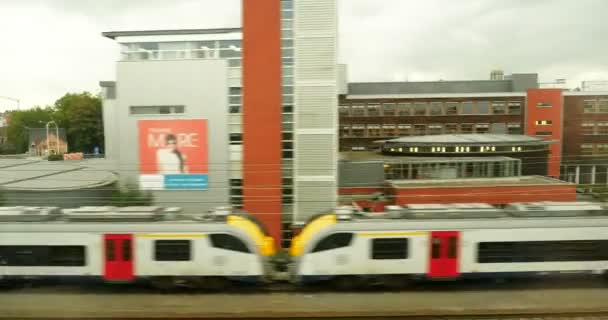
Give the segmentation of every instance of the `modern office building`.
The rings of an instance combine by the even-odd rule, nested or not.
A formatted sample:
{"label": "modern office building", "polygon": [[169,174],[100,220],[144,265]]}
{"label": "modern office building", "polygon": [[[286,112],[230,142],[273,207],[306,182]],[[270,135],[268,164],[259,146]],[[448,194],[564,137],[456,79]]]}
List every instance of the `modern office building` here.
{"label": "modern office building", "polygon": [[337,158],[338,154],[337,115],[337,64],[336,60],[337,14],[336,0],[291,0],[273,1],[243,0],[243,29],[163,30],[106,32],[102,35],[118,42],[121,48],[121,60],[117,64],[116,81],[100,82],[104,92],[104,118],[106,137],[106,157],[115,163],[123,183],[136,182],[143,188],[152,190],[159,204],[178,204],[188,211],[202,211],[228,203],[258,215],[277,240],[293,221],[301,221],[337,203]]}

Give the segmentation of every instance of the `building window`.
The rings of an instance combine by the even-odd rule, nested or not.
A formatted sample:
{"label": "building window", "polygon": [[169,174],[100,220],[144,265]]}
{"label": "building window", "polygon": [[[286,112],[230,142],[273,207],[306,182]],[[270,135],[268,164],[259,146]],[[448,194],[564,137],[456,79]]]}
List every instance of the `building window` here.
{"label": "building window", "polygon": [[599,112],[602,113],[608,113],[608,100],[600,100],[599,103]]}
{"label": "building window", "polygon": [[427,108],[428,104],[426,103],[415,103],[414,106],[414,115],[417,116],[423,116],[427,115]]}
{"label": "building window", "polygon": [[398,104],[399,111],[398,109],[399,116],[410,116],[411,114],[411,104],[409,103],[399,103],[401,104]]}
{"label": "building window", "polygon": [[445,127],[445,133],[448,134],[453,134],[458,133],[458,124],[446,124]]}
{"label": "building window", "polygon": [[379,105],[373,104],[375,105],[368,105],[367,108],[367,115],[370,116],[380,116],[380,105]]}
{"label": "building window", "polygon": [[402,124],[398,125],[398,136],[409,136],[413,133],[411,133],[412,126],[408,124]]}
{"label": "building window", "polygon": [[130,115],[146,115],[175,114],[181,114],[185,113],[185,106],[130,106]]}
{"label": "building window", "polygon": [[608,122],[604,121],[597,123],[596,132],[596,134],[601,135],[608,135]]}
{"label": "building window", "polygon": [[243,140],[242,137],[242,133],[231,133],[230,136],[230,144],[233,145],[241,145]]}
{"label": "building window", "polygon": [[154,251],[155,261],[191,261],[191,240],[155,240],[154,243]]}
{"label": "building window", "polygon": [[380,238],[378,239],[372,239],[372,246],[371,258],[375,260],[383,260],[408,259],[408,238]]}
{"label": "building window", "polygon": [[348,105],[340,105],[339,108],[339,116],[345,117],[350,116],[350,106]]}
{"label": "building window", "polygon": [[363,125],[352,125],[351,134],[354,137],[364,137],[365,135],[365,126]]}
{"label": "building window", "polygon": [[583,109],[584,113],[595,113],[596,111],[595,106],[596,108],[596,101],[594,100],[585,100],[584,102]]}
{"label": "building window", "polygon": [[597,154],[602,155],[607,155],[608,153],[608,144],[598,144],[597,147]]}
{"label": "building window", "polygon": [[581,154],[584,155],[593,155],[594,151],[594,145],[592,144],[582,144],[581,147]]}
{"label": "building window", "polygon": [[505,103],[504,101],[500,101],[498,102],[492,102],[492,114],[497,115],[502,115],[506,113],[505,107]]}
{"label": "building window", "polygon": [[595,133],[595,123],[593,122],[584,122],[580,125],[582,125],[582,129],[581,131],[583,135],[594,135]]}
{"label": "building window", "polygon": [[474,106],[473,102],[463,102],[461,106],[461,110],[460,114],[465,115],[470,115],[474,114]]}
{"label": "building window", "polygon": [[365,116],[365,106],[363,105],[353,105],[351,108],[351,116],[356,117],[361,117]]}
{"label": "building window", "polygon": [[461,130],[461,133],[465,134],[469,134],[473,133],[473,124],[464,124],[464,123],[460,125]]}
{"label": "building window", "polygon": [[490,102],[482,101],[477,103],[477,114],[484,115],[486,115],[490,114]]}
{"label": "building window", "polygon": [[392,103],[388,103],[383,105],[383,115],[386,116],[395,116],[396,114],[396,104]]}
{"label": "building window", "polygon": [[433,116],[438,116],[442,115],[443,110],[442,106],[444,105],[440,102],[432,102],[430,105],[430,115]]}
{"label": "building window", "polygon": [[240,239],[232,235],[226,234],[212,234],[209,236],[212,246],[212,247],[220,249],[238,252],[247,253],[251,252],[245,243]]}
{"label": "building window", "polygon": [[340,135],[343,137],[349,137],[350,135],[350,126],[348,125],[342,125],[340,128]]}
{"label": "building window", "polygon": [[336,233],[328,236],[318,242],[312,251],[313,252],[319,252],[337,249],[347,247],[351,244],[353,237],[354,237],[352,233]]}
{"label": "building window", "polygon": [[552,125],[552,120],[539,120],[535,121],[535,123],[537,126],[547,126]]}
{"label": "building window", "polygon": [[475,127],[475,132],[479,134],[484,134],[489,133],[489,124],[476,124]]}
{"label": "building window", "polygon": [[445,115],[457,115],[458,113],[458,108],[459,104],[454,102],[449,102],[445,104]]}
{"label": "building window", "polygon": [[414,135],[418,136],[422,135],[426,135],[427,125],[414,125]]}
{"label": "building window", "polygon": [[395,136],[395,132],[396,126],[393,124],[386,124],[382,126],[383,134],[384,137],[393,137]]}
{"label": "building window", "polygon": [[432,124],[428,126],[428,134],[431,135],[438,135],[442,134],[443,128],[443,126],[439,124]]}
{"label": "building window", "polygon": [[547,136],[552,136],[552,132],[548,131],[540,131],[535,133],[536,136],[542,136],[540,137]]}
{"label": "building window", "polygon": [[552,107],[552,104],[549,102],[538,102],[537,105],[537,107]]}
{"label": "building window", "polygon": [[508,111],[510,115],[520,115],[521,113],[521,102],[509,102],[508,106],[509,110]]}
{"label": "building window", "polygon": [[233,105],[229,106],[229,113],[234,114],[242,113],[241,112],[241,106],[239,105]]}
{"label": "building window", "polygon": [[371,125],[367,125],[367,136],[370,137],[382,137],[381,126],[379,125],[370,124]]}
{"label": "building window", "polygon": [[507,130],[508,134],[522,134],[522,131],[521,124],[517,123],[508,123],[507,126]]}

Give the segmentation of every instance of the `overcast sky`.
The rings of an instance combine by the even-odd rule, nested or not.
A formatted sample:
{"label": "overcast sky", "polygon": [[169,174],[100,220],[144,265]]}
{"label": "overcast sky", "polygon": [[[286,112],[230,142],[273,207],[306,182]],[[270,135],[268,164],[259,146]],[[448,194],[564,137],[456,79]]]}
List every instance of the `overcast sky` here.
{"label": "overcast sky", "polygon": [[[582,80],[608,80],[608,18],[608,0],[340,0],[340,62],[348,64],[350,81],[408,81],[486,79],[492,69],[499,68],[507,72],[538,72],[543,82],[565,77],[571,87],[579,86]],[[0,95],[19,98],[23,107],[51,104],[64,93],[86,90],[97,93],[99,80],[114,80],[114,63],[118,58],[118,46],[111,40],[101,37],[102,31],[154,29],[240,27],[240,0],[0,0]],[[11,101],[0,100],[0,112],[11,106]]]}

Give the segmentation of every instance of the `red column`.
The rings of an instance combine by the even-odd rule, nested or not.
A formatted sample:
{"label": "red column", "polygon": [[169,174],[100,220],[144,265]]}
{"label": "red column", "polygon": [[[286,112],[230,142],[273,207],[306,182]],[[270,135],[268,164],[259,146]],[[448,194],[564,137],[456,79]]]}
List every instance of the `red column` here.
{"label": "red column", "polygon": [[[550,152],[549,156],[548,175],[559,179],[562,154],[563,128],[563,96],[562,89],[532,89],[527,91],[526,126],[526,134],[532,136],[549,140],[556,140],[556,143],[551,144],[549,147]],[[551,121],[552,125],[538,125],[536,121],[547,121]],[[537,136],[541,132],[551,132],[551,135]]]}
{"label": "red column", "polygon": [[281,9],[279,0],[243,0],[243,144],[243,185],[244,209],[256,215],[267,227],[278,242],[281,238],[281,205],[282,185],[281,162],[282,153],[281,146],[282,106],[281,69]]}

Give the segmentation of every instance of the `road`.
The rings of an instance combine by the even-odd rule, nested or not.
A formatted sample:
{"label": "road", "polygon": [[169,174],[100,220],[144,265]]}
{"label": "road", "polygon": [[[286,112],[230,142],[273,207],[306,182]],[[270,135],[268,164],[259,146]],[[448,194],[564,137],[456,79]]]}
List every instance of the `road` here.
{"label": "road", "polygon": [[[0,318],[10,319],[23,318],[73,318],[77,319],[92,318],[182,318],[189,317],[210,318],[214,317],[235,318],[287,318],[295,316],[304,317],[342,317],[363,316],[376,317],[425,315],[429,314],[447,316],[511,314],[578,313],[587,311],[604,312],[608,316],[608,282],[599,278],[576,278],[562,279],[522,280],[499,283],[484,281],[449,283],[429,283],[419,284],[400,292],[371,291],[355,293],[341,293],[311,290],[288,292],[235,292],[227,294],[197,293],[178,292],[169,294],[163,294],[144,287],[111,285],[41,284],[31,287],[0,291]],[[589,319],[608,319],[596,316]],[[575,317],[571,319],[587,319]]]}

